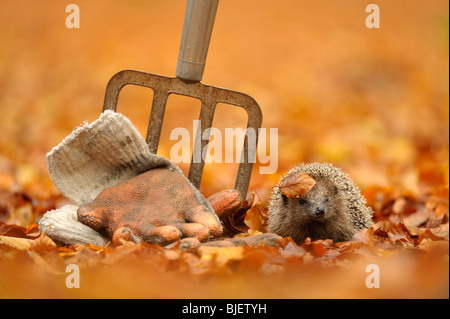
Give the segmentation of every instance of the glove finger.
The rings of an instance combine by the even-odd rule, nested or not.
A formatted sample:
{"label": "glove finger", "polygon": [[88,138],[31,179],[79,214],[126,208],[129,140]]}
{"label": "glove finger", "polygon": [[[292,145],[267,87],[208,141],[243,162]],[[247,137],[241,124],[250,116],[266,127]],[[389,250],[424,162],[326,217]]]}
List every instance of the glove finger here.
{"label": "glove finger", "polygon": [[104,209],[101,207],[93,208],[89,205],[83,205],[85,206],[80,206],[77,211],[78,220],[82,223],[88,226],[97,231],[103,226],[104,222]]}
{"label": "glove finger", "polygon": [[182,233],[183,237],[188,238],[194,238],[201,242],[205,242],[209,239],[210,235],[209,229],[205,226],[201,224],[197,223],[185,223],[187,224],[182,224],[178,226],[179,229]]}
{"label": "glove finger", "polygon": [[214,194],[207,198],[207,200],[215,212],[217,216],[221,219],[226,216],[230,215],[236,211],[241,207],[243,201],[240,194],[237,190],[233,189],[229,189],[221,191]]}
{"label": "glove finger", "polygon": [[129,228],[125,227],[119,227],[114,233],[112,237],[112,241],[114,246],[119,246],[124,244],[127,242],[141,243],[141,239],[133,233]]}
{"label": "glove finger", "polygon": [[205,207],[200,206],[190,211],[186,214],[186,221],[190,223],[197,223],[202,225],[206,227],[209,231],[211,238],[217,237],[222,235],[223,230],[222,226],[216,216],[207,211]]}
{"label": "glove finger", "polygon": [[201,245],[200,241],[198,239],[194,238],[185,238],[180,240],[179,249],[185,251],[193,253],[195,253]]}
{"label": "glove finger", "polygon": [[182,235],[180,231],[177,227],[169,225],[164,226],[154,227],[149,227],[143,232],[141,232],[141,238],[148,243],[155,244],[163,246],[175,241],[179,239]]}

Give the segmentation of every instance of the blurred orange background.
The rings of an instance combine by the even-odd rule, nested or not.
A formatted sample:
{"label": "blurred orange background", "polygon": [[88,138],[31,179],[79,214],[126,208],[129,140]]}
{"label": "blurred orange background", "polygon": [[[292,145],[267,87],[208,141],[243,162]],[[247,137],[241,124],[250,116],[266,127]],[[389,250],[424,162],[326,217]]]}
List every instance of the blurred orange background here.
{"label": "blurred orange background", "polygon": [[[431,169],[441,172],[448,185],[448,1],[442,0],[430,1],[376,1],[380,8],[381,29],[368,29],[365,25],[367,3],[353,0],[338,1],[322,0],[312,2],[293,0],[274,1],[229,0],[220,2],[212,37],[203,82],[249,94],[257,100],[263,111],[263,128],[278,127],[278,174],[260,175],[256,164],[250,189],[259,191],[263,199],[282,173],[301,162],[326,161],[343,167],[363,188],[370,185],[397,186],[417,192],[421,171]],[[0,156],[18,165],[27,164],[25,170],[30,175],[46,179],[45,154],[81,123],[94,120],[100,115],[106,85],[111,76],[122,69],[135,69],[174,77],[184,16],[185,1],[79,1],[81,28],[69,30],[65,24],[67,3],[53,0],[41,0],[38,5],[25,0],[13,1],[1,0],[0,5],[0,24],[2,45],[0,52]],[[177,126],[192,129],[192,120],[199,117],[199,101],[174,95],[169,99],[159,154],[166,156],[176,141],[169,141],[170,131]],[[144,136],[151,107],[152,90],[127,86],[121,93],[118,110],[128,116]],[[202,188],[206,194],[234,185],[234,165],[207,165]],[[214,127],[245,127],[246,115],[243,110],[220,105],[214,120]]]}
{"label": "blurred orange background", "polygon": [[[375,0],[380,9],[381,25],[380,29],[368,29],[365,24],[367,2],[351,0],[332,1],[268,0],[222,0],[219,5],[202,83],[246,93],[257,100],[263,111],[263,128],[278,128],[278,171],[273,174],[259,174],[259,163],[255,165],[249,190],[256,191],[265,203],[280,175],[301,162],[330,162],[344,169],[364,191],[369,187],[385,187],[420,195],[437,186],[449,187],[449,40],[448,0],[423,1]],[[85,121],[92,122],[100,116],[107,83],[114,74],[123,69],[134,69],[174,77],[181,36],[186,2],[182,0],[72,1],[80,7],[80,29],[68,29],[65,23],[67,2],[54,0],[0,0],[0,189],[8,189],[16,182],[31,197],[45,200],[59,194],[48,176],[45,154]],[[199,118],[199,101],[172,95],[166,110],[159,154],[167,157],[176,141],[169,141],[170,131],[178,126],[192,130],[192,120]],[[118,110],[130,118],[142,134],[146,133],[152,98],[151,90],[135,87],[125,87],[120,96]],[[201,190],[207,196],[219,190],[233,187],[237,165],[206,164]],[[243,110],[219,105],[212,125],[222,130],[227,127],[246,127],[246,115]],[[256,286],[251,290],[263,297],[268,297]],[[180,167],[187,173],[188,163]],[[323,291],[317,288],[317,297]]]}

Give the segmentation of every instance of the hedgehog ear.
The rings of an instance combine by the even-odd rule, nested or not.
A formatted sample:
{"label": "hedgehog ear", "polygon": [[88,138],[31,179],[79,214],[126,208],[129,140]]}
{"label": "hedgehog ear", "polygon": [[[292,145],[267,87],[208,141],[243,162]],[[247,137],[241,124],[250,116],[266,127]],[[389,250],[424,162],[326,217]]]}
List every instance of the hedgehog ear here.
{"label": "hedgehog ear", "polygon": [[335,195],[337,195],[339,191],[338,187],[335,185],[333,187],[333,191]]}

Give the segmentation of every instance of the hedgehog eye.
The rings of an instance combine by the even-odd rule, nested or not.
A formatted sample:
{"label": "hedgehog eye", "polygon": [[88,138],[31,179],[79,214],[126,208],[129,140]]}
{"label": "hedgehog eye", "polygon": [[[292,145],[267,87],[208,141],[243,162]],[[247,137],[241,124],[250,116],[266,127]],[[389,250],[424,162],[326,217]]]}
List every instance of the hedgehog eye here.
{"label": "hedgehog eye", "polygon": [[306,200],[302,198],[302,199],[299,200],[299,203],[302,205],[306,204],[308,202]]}
{"label": "hedgehog eye", "polygon": [[329,202],[329,197],[327,195],[325,198],[325,202]]}

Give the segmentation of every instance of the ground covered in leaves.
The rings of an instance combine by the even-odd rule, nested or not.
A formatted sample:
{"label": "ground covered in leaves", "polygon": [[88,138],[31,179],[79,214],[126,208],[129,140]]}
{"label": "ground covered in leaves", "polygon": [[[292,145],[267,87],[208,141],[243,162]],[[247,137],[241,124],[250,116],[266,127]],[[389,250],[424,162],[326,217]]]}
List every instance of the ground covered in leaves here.
{"label": "ground covered in leaves", "polygon": [[[182,251],[176,246],[169,249],[147,244],[129,244],[115,248],[110,244],[105,247],[86,245],[58,245],[40,231],[35,223],[27,227],[0,222],[0,262],[2,297],[127,297],[182,298],[186,296],[202,298],[344,298],[381,297],[386,298],[448,297],[448,261],[449,239],[448,206],[448,188],[440,188],[428,196],[417,198],[409,194],[399,194],[376,188],[368,190],[369,205],[375,208],[375,224],[370,228],[357,233],[351,241],[336,243],[329,239],[312,241],[297,244],[289,238],[285,238],[278,247],[202,247],[195,253]],[[265,207],[256,199],[250,209],[231,217],[227,224],[228,233],[244,231],[234,236],[250,236],[263,232],[267,214]],[[29,214],[40,205],[19,191],[12,202],[17,203],[10,218],[30,209]],[[67,288],[66,281],[71,272],[67,265],[76,264],[80,270],[80,288]],[[368,288],[366,281],[371,272],[368,266],[376,264],[380,272],[380,288]]]}
{"label": "ground covered in leaves", "polygon": [[[350,242],[335,243],[327,239],[296,244],[286,237],[278,247],[201,247],[197,253],[138,244],[119,246],[59,245],[40,232],[36,225],[41,215],[68,202],[53,185],[47,171],[44,155],[82,122],[95,120],[100,114],[106,85],[111,76],[122,69],[137,69],[159,74],[174,75],[186,1],[77,1],[82,16],[80,29],[66,29],[65,3],[45,0],[31,7],[28,0],[0,1],[0,24],[2,45],[0,57],[0,298],[39,297],[49,298],[74,297],[243,298],[449,298],[449,202],[448,1],[409,1],[377,0],[381,13],[381,29],[366,29],[365,5],[349,0],[287,1],[228,0],[220,4],[203,82],[247,93],[255,98],[262,107],[265,128],[278,128],[277,173],[260,175],[259,168],[268,164],[256,162],[250,186],[253,198],[252,208],[229,217],[225,222],[228,236],[251,236],[265,231],[266,206],[272,188],[283,174],[300,162],[329,162],[343,169],[360,186],[374,212],[374,226],[355,235]],[[183,97],[170,96],[158,154],[168,157],[175,142],[169,139],[172,128],[183,127],[192,132],[192,120],[198,117],[199,103]],[[121,94],[118,110],[127,115],[144,136],[150,111],[151,92],[128,86]],[[208,164],[200,189],[206,196],[234,185],[237,165]],[[246,126],[246,112],[219,104],[213,124],[220,129]],[[67,266],[73,264],[80,267],[80,288],[66,288]],[[378,265],[380,288],[367,288],[366,281],[371,274],[369,265]],[[188,164],[181,162],[180,167],[187,173]]]}

